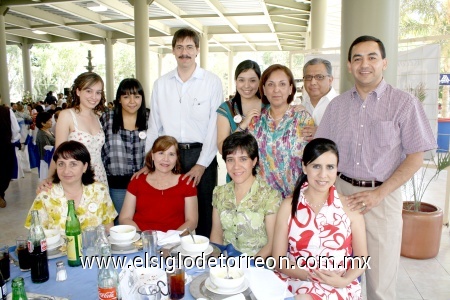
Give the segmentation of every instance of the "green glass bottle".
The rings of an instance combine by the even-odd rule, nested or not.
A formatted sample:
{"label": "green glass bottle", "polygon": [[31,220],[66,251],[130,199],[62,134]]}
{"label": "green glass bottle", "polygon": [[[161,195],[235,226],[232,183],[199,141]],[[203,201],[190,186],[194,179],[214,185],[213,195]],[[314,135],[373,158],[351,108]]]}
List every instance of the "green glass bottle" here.
{"label": "green glass bottle", "polygon": [[82,247],[82,243],[81,228],[80,223],[75,212],[75,207],[74,200],[68,200],[68,212],[66,222],[65,231],[67,239],[67,251],[68,265],[72,267],[81,266]]}
{"label": "green glass bottle", "polygon": [[12,280],[12,300],[28,300],[25,290],[24,285],[24,279],[21,277],[17,277]]}

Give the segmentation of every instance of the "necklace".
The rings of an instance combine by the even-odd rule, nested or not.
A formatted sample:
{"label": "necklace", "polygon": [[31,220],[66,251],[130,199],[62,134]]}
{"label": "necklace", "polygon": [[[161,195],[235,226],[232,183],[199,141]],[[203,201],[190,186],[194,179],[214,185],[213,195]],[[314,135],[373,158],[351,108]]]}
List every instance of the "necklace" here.
{"label": "necklace", "polygon": [[270,108],[268,111],[269,118],[276,122],[277,121],[281,120],[284,116],[285,113],[282,113],[284,114],[280,117],[276,119],[272,117],[272,116],[270,112]]}
{"label": "necklace", "polygon": [[[181,103],[182,98],[186,95],[192,85],[192,84],[188,86],[188,87],[184,93],[182,93],[181,94],[183,85],[181,83],[180,86],[181,84],[181,89],[179,89],[178,90],[178,85],[179,83],[176,79],[176,88],[179,98],[179,103]],[[181,92],[179,91],[181,90]]]}
{"label": "necklace", "polygon": [[310,201],[307,201],[310,207],[317,209],[321,208],[326,202],[326,199],[324,202],[317,204],[314,205],[309,202]]}

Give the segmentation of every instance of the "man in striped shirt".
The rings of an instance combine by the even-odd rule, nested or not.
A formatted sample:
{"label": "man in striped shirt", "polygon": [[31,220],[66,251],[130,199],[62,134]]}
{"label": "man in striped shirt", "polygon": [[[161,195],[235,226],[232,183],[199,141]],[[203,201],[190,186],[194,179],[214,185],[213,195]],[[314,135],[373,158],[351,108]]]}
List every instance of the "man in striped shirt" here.
{"label": "man in striped shirt", "polygon": [[354,78],[355,84],[353,88],[337,97],[328,105],[315,136],[331,139],[337,143],[340,155],[336,185],[339,192],[347,196],[349,208],[359,210],[365,217],[368,247],[370,259],[370,268],[366,272],[367,299],[396,299],[396,282],[400,255],[402,228],[402,200],[400,188],[422,165],[424,152],[437,147],[432,131],[421,104],[415,97],[391,86],[383,78],[383,71],[388,67],[384,45],[379,39],[369,36],[361,36],[356,39],[349,48],[347,68]]}

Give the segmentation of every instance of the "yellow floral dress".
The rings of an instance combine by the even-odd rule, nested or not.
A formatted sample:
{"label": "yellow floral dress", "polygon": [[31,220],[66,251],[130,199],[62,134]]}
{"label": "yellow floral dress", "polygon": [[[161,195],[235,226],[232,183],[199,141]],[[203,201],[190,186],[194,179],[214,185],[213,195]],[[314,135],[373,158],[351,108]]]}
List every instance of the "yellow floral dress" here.
{"label": "yellow floral dress", "polygon": [[281,194],[276,190],[272,188],[261,179],[261,177],[257,176],[248,194],[237,205],[234,190],[234,182],[232,181],[222,186],[218,186],[214,189],[212,206],[218,210],[223,233],[223,241],[224,245],[231,244],[238,250],[251,256],[253,256],[267,244],[267,235],[265,225],[265,215],[276,214],[282,199]]}
{"label": "yellow floral dress", "polygon": [[[82,230],[88,227],[102,224],[106,225],[112,222],[118,214],[115,209],[109,194],[108,189],[103,183],[95,182],[92,184],[83,186],[83,191],[82,198],[79,205],[76,209],[76,213],[81,225]],[[38,210],[41,226],[45,229],[58,229],[64,233],[68,207],[67,203],[68,199],[65,197],[62,185],[60,184],[54,184],[50,190],[39,193],[32,205],[25,222],[25,227],[29,228],[31,224],[31,210]]]}

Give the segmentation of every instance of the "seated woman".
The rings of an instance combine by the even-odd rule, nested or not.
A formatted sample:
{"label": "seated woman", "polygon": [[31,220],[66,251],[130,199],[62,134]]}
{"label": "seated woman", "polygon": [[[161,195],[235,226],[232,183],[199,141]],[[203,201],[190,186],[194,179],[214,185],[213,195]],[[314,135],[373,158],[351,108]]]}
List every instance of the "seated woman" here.
{"label": "seated woman", "polygon": [[152,148],[147,154],[145,160],[145,166],[150,170],[147,175],[132,179],[129,183],[124,202],[119,217],[119,223],[133,225],[139,230],[157,230],[165,232],[169,230],[182,230],[188,228],[193,230],[197,227],[198,217],[198,213],[197,192],[196,187],[186,184],[187,178],[183,180],[180,174],[181,166],[180,167],[178,144],[175,138],[168,136],[161,136],[155,140]]}
{"label": "seated woman", "polygon": [[[358,211],[352,211],[348,208],[346,198],[339,195],[335,189],[334,185],[337,175],[337,167],[339,158],[336,144],[329,139],[317,138],[308,143],[304,150],[302,166],[302,173],[294,189],[293,198],[288,198],[283,201],[277,215],[272,254],[276,261],[276,269],[280,278],[287,281],[289,290],[295,295],[295,299],[361,299],[361,286],[357,279],[364,271],[363,259],[367,259],[367,252],[364,216]],[[349,258],[362,258],[360,262],[356,259],[353,267],[350,266]]]}
{"label": "seated woman", "polygon": [[33,203],[26,219],[25,227],[29,228],[31,224],[31,210],[38,210],[41,223],[44,229],[58,229],[65,232],[65,226],[68,207],[67,200],[75,200],[75,205],[76,213],[80,222],[82,230],[87,227],[103,224],[108,231],[113,224],[113,220],[117,215],[108,192],[108,188],[103,184],[98,182],[94,182],[94,173],[91,167],[91,158],[88,150],[82,143],[75,141],[67,141],[60,144],[54,153],[53,157],[56,167],[56,171],[53,177],[53,184],[51,188],[39,193]]}
{"label": "seated woman", "polygon": [[238,250],[252,256],[260,256],[265,258],[271,255],[273,237],[276,214],[282,198],[280,193],[272,188],[259,177],[256,170],[259,158],[257,141],[252,135],[242,132],[230,134],[224,141],[222,149],[222,156],[226,163],[227,172],[233,180],[225,185],[216,187],[213,193],[213,222],[210,240],[215,243],[222,244],[231,244]]}

